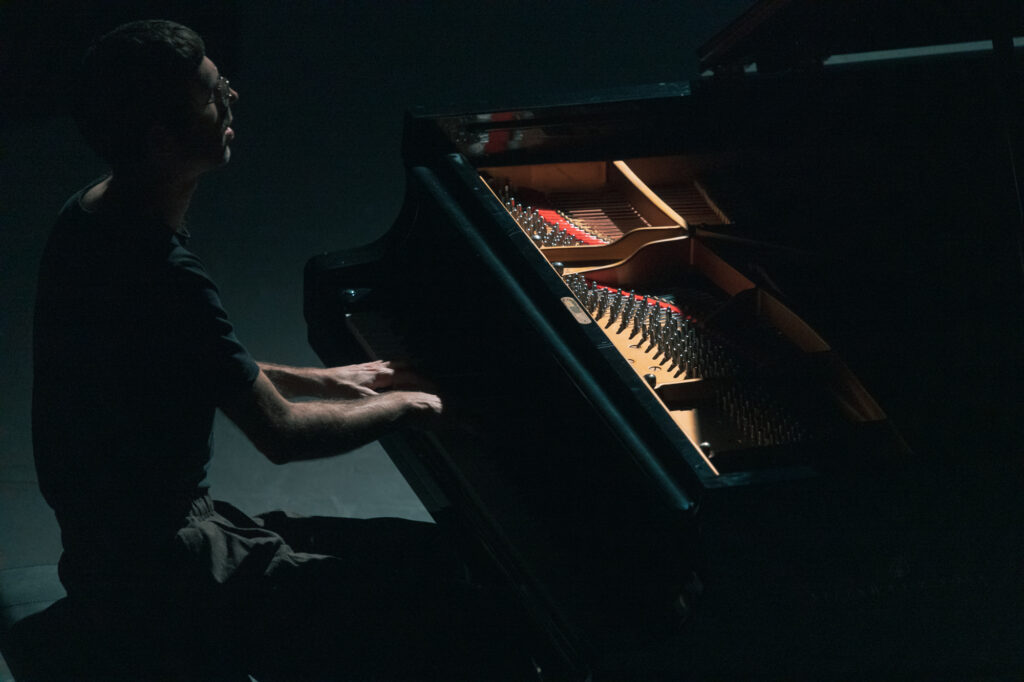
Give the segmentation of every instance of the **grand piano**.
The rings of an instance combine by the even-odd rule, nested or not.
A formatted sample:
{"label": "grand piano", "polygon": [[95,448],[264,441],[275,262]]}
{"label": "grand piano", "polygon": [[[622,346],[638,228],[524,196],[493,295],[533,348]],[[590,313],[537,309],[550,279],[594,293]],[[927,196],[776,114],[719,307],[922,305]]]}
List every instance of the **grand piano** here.
{"label": "grand piano", "polygon": [[1024,673],[1021,513],[1013,504],[1021,489],[1021,353],[1022,345],[1021,144],[1024,15],[1018,3],[762,0],[700,49],[701,77],[492,111],[410,112],[403,132],[408,194],[393,229],[371,245],[312,257],[304,273],[309,341],[326,364],[405,358],[436,383],[449,409],[436,431],[393,434],[382,444],[435,519],[460,543],[478,575],[509,598],[509,620],[524,624],[545,680],[996,678]]}

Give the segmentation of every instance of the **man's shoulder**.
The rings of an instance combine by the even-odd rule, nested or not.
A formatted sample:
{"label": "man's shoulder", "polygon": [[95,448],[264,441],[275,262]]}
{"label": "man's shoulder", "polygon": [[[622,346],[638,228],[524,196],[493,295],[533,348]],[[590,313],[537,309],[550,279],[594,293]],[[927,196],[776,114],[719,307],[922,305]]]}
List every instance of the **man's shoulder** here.
{"label": "man's shoulder", "polygon": [[85,211],[89,211],[87,198],[94,193],[108,182],[110,178],[110,174],[105,174],[94,178],[81,187],[71,195],[65,203],[64,208],[76,207]]}
{"label": "man's shoulder", "polygon": [[68,197],[58,213],[58,220],[79,219],[87,218],[93,214],[87,205],[86,197],[109,178],[109,176],[100,176],[92,180],[83,186]]}
{"label": "man's shoulder", "polygon": [[201,259],[193,252],[186,247],[178,237],[174,237],[170,241],[164,260],[167,267],[175,280],[183,284],[216,289],[216,286]]}
{"label": "man's shoulder", "polygon": [[50,242],[75,236],[79,231],[78,226],[89,219],[91,214],[84,209],[81,203],[83,197],[97,182],[92,182],[72,194],[65,201],[58,212],[49,237]]}

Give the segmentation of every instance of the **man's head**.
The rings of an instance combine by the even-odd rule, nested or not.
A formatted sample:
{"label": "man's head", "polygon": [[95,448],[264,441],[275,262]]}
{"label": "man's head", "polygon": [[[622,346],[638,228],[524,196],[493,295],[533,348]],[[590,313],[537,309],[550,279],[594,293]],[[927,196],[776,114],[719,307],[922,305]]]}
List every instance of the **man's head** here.
{"label": "man's head", "polygon": [[[90,146],[115,169],[145,160],[154,154],[154,145],[161,140],[175,140],[186,147],[196,143],[196,127],[204,124],[199,120],[208,105],[215,105],[216,124],[225,128],[231,117],[216,88],[225,88],[211,62],[205,58],[205,46],[199,35],[189,28],[170,21],[148,20],[122,25],[99,39],[86,53],[76,96],[75,116],[81,131]],[[200,136],[210,137],[209,130],[200,130]]]}

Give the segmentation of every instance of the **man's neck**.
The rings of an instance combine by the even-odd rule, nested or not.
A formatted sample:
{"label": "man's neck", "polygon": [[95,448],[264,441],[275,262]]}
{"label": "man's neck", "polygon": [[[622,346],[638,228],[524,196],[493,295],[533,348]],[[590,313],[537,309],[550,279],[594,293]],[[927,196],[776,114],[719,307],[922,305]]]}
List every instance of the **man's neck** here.
{"label": "man's neck", "polygon": [[92,205],[102,209],[107,207],[158,220],[165,224],[169,230],[177,232],[183,229],[186,215],[192,196],[198,184],[198,177],[167,177],[149,173],[123,170],[114,173],[94,189],[96,193],[87,199]]}

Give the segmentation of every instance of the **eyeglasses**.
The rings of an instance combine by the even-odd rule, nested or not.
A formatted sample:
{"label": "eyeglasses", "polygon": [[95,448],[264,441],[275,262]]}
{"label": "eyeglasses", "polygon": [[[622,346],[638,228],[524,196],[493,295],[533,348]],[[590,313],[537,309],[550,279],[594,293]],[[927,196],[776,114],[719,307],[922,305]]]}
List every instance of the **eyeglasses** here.
{"label": "eyeglasses", "polygon": [[235,97],[231,89],[229,80],[220,75],[216,86],[213,93],[207,103],[218,103],[222,109],[228,109]]}

